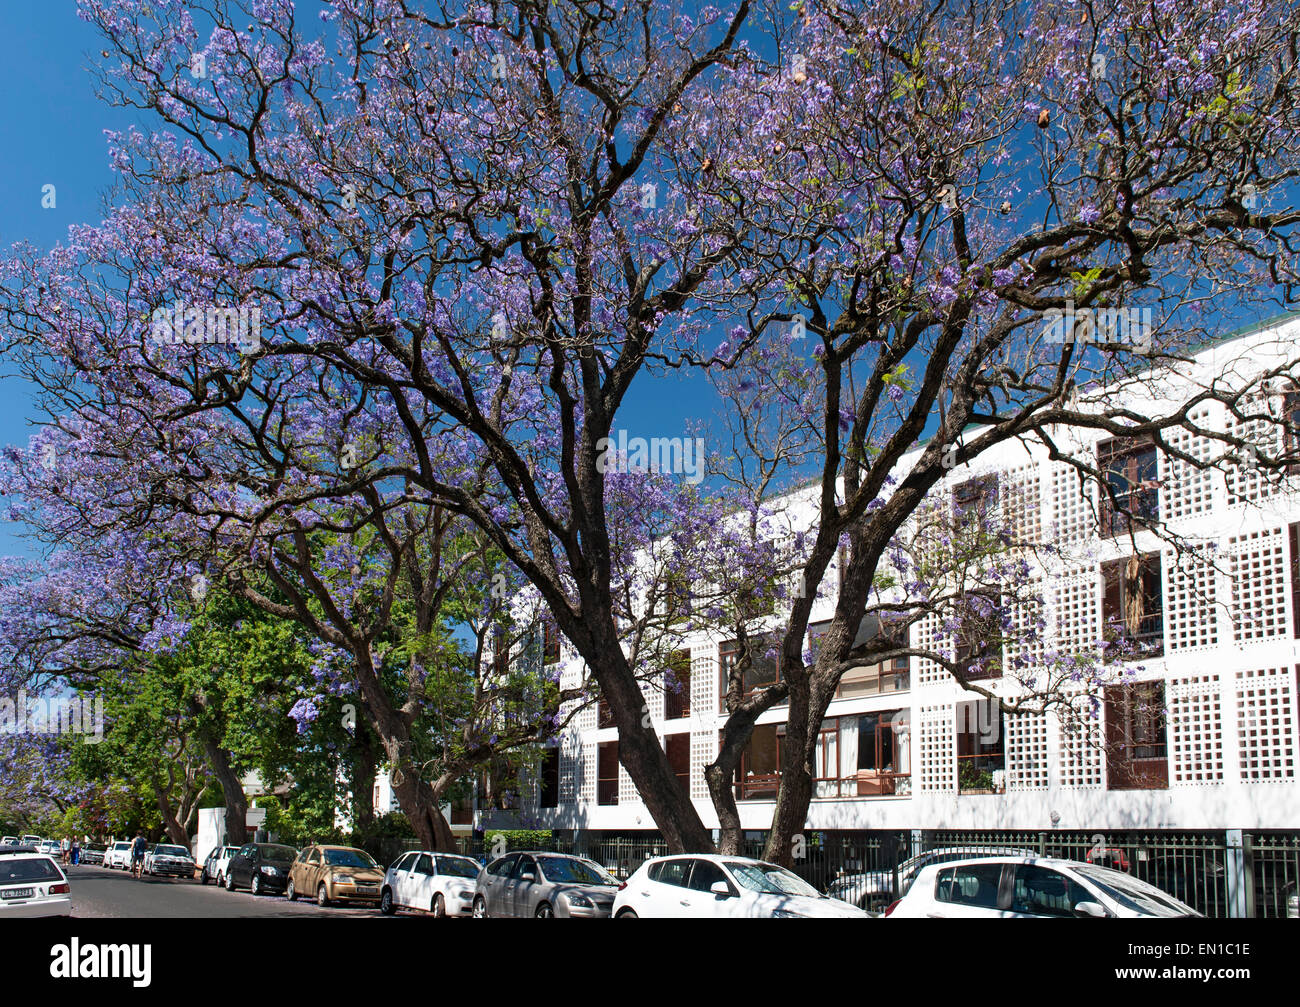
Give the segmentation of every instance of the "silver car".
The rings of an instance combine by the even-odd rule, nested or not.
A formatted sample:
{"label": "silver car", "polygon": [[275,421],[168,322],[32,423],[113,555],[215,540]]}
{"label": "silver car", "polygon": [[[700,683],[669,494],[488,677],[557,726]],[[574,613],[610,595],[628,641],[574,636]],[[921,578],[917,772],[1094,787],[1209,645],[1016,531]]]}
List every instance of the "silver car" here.
{"label": "silver car", "polygon": [[544,852],[519,852],[508,854],[492,862],[478,874],[472,911],[474,917],[559,917],[606,918],[610,916],[619,881],[595,863],[574,855]]}

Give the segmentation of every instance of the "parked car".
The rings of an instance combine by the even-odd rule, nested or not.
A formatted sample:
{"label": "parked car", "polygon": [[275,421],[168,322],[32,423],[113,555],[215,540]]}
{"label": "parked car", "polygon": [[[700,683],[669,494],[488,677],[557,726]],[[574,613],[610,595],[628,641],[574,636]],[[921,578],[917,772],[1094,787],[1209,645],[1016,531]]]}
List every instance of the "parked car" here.
{"label": "parked car", "polygon": [[20,840],[18,837],[10,836],[3,836],[0,840],[0,845],[7,846],[15,846],[20,845]]}
{"label": "parked car", "polygon": [[470,857],[425,851],[415,851],[402,855],[385,872],[381,893],[380,910],[388,916],[400,910],[428,911],[437,917],[471,914],[480,864]]}
{"label": "parked car", "polygon": [[131,854],[131,841],[120,841],[114,843],[109,847],[104,859],[104,866],[111,869],[115,868],[130,870]]}
{"label": "parked car", "polygon": [[304,849],[291,865],[287,893],[291,902],[301,895],[315,898],[317,905],[326,906],[333,902],[379,902],[385,875],[383,870],[367,852],[356,848],[339,846],[314,846]]}
{"label": "parked car", "polygon": [[90,865],[104,865],[107,848],[104,844],[88,844],[81,847],[80,863]]}
{"label": "parked car", "polygon": [[0,920],[7,919],[71,915],[70,887],[67,878],[55,858],[39,852],[23,852],[17,847],[0,850]]}
{"label": "parked car", "polygon": [[38,847],[44,842],[43,838],[35,835],[28,834],[21,836],[20,844]]}
{"label": "parked car", "polygon": [[57,860],[61,859],[62,855],[62,849],[60,843],[54,840],[42,840],[37,846],[39,851]]}
{"label": "parked car", "polygon": [[898,888],[894,888],[894,874],[892,870],[878,870],[841,876],[833,881],[827,888],[827,894],[868,911],[880,911],[899,898],[900,893],[906,892],[913,879],[922,868],[929,865],[964,859],[998,856],[1035,856],[1032,850],[1008,847],[955,847],[929,850],[902,862],[898,867]]}
{"label": "parked car", "polygon": [[200,874],[200,880],[203,885],[214,881],[219,886],[223,885],[230,861],[239,851],[239,847],[229,846],[217,846],[207,856]]}
{"label": "parked car", "polygon": [[701,855],[656,857],[646,861],[618,890],[613,907],[614,918],[870,918],[868,913],[847,902],[818,892],[815,887],[785,868],[752,857]]}
{"label": "parked car", "polygon": [[472,913],[476,917],[501,916],[550,918],[555,917],[603,918],[611,916],[618,880],[594,862],[574,855],[545,852],[519,852],[508,854],[487,865],[478,875]]}
{"label": "parked car", "polygon": [[1150,884],[1110,868],[1058,858],[1022,857],[994,857],[962,860],[923,867],[905,894],[885,911],[886,918],[1042,918],[1059,917],[1142,918],[1200,917],[1201,913]]}
{"label": "parked car", "polygon": [[253,895],[280,894],[286,890],[290,869],[297,854],[294,848],[278,844],[262,843],[250,843],[240,848],[230,860],[224,879],[224,886],[227,891],[233,891],[241,887],[248,887]]}
{"label": "parked car", "polygon": [[197,866],[188,848],[180,845],[164,844],[155,844],[146,853],[142,872],[152,876],[169,876],[193,878]]}

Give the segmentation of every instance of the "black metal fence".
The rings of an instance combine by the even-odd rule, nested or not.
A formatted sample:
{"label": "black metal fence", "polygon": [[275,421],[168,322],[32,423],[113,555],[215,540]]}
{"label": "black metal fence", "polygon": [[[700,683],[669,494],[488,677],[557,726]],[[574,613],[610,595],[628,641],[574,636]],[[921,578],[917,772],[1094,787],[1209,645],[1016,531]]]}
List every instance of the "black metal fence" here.
{"label": "black metal fence", "polygon": [[[977,853],[1027,852],[1113,867],[1150,883],[1211,917],[1284,918],[1296,912],[1294,901],[1300,881],[1300,832],[1233,833],[1221,831],[1193,832],[1118,831],[1104,834],[1081,831],[839,831],[809,832],[798,841],[793,870],[819,890],[878,911],[895,898],[923,863]],[[576,832],[553,835],[546,848],[587,856],[621,879],[627,878],[647,859],[671,852],[659,834],[613,835]],[[483,838],[462,838],[461,852],[485,861],[512,848],[503,834],[491,847]],[[378,858],[386,864],[417,845],[414,840],[390,840]],[[749,832],[741,850],[744,856],[762,857],[764,837]]]}

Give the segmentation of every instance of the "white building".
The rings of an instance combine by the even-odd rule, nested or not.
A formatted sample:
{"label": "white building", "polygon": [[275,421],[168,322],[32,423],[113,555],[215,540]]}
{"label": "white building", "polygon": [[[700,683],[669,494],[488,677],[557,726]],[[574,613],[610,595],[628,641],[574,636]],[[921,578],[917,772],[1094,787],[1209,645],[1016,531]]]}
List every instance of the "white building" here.
{"label": "white building", "polygon": [[[951,472],[931,500],[943,508],[997,479],[999,501],[1026,541],[1053,541],[1065,555],[1031,562],[1050,636],[1040,647],[1085,645],[1099,638],[1108,619],[1122,618],[1135,582],[1144,594],[1135,636],[1151,650],[1135,683],[1107,690],[1096,734],[1108,744],[1091,742],[1052,713],[1020,714],[990,726],[952,676],[933,660],[913,659],[848,672],[824,722],[816,793],[806,822],[810,830],[1300,829],[1300,787],[1296,780],[1297,670],[1300,665],[1300,500],[1293,488],[1244,465],[1199,470],[1140,443],[1062,432],[1059,443],[1097,459],[1105,472],[1128,473],[1134,509],[1152,505],[1172,533],[1201,547],[1198,554],[1181,554],[1148,530],[1136,530],[1137,561],[1127,533],[1114,535],[1099,525],[1112,521],[1094,485],[1082,496],[1077,472],[1038,443],[1010,442]],[[595,707],[584,710],[546,760],[522,811],[532,822],[555,828],[630,834],[655,827],[617,755],[617,730],[600,725]],[[646,700],[655,728],[707,826],[718,827],[702,772],[717,751],[727,641],[699,633],[679,642],[689,653],[689,687],[680,697],[647,687]],[[1291,319],[1212,344],[1177,378],[1134,382],[1106,394],[1182,403],[1212,380],[1229,380],[1300,356],[1300,320]],[[746,830],[765,830],[771,822],[784,708],[762,715],[734,786]],[[1179,430],[1166,438],[1193,457],[1211,460],[1226,452],[1223,443]],[[943,644],[939,618],[929,616],[912,629],[912,645],[935,650]],[[1235,421],[1216,403],[1195,408],[1194,421],[1219,431]],[[1263,450],[1281,445],[1281,428],[1259,423],[1255,431]],[[582,682],[582,666],[565,652],[564,687]],[[812,622],[829,619],[834,598],[818,599]],[[1279,389],[1272,407],[1291,410],[1292,398]],[[1017,687],[1007,679],[988,680],[1000,695]]]}

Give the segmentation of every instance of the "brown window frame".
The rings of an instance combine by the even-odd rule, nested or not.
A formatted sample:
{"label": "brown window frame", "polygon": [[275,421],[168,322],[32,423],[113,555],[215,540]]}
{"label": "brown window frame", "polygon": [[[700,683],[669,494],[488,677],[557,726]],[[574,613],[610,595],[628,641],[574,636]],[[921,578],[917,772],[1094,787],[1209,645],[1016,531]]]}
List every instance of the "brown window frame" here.
{"label": "brown window frame", "polygon": [[1112,790],[1163,790],[1169,787],[1168,726],[1164,707],[1166,694],[1164,681],[1147,681],[1105,687],[1104,705],[1107,773],[1107,789]]}
{"label": "brown window frame", "polygon": [[[775,772],[746,776],[751,758],[751,749],[753,742],[753,734],[742,752],[735,769],[733,782],[737,801],[764,800],[774,800],[780,783],[786,723],[756,725],[752,731],[775,729],[776,764],[777,768]],[[772,796],[766,796],[769,790]]]}
{"label": "brown window frame", "polygon": [[554,621],[548,618],[542,620],[543,632],[543,665],[558,663],[561,658],[561,646],[558,628]]}
{"label": "brown window frame", "polygon": [[[1099,513],[1102,537],[1114,537],[1158,523],[1160,519],[1159,460],[1154,437],[1148,434],[1110,438],[1097,443],[1097,461],[1104,483],[1099,489],[1100,501]],[[1114,503],[1108,487],[1111,474],[1120,475],[1129,487],[1124,493],[1116,492]],[[1141,458],[1150,454],[1151,479],[1140,478],[1144,463]],[[1151,507],[1135,510],[1133,504],[1135,498],[1138,502],[1149,501]],[[1122,472],[1114,467],[1116,462],[1122,462]]]}
{"label": "brown window frame", "polygon": [[[601,806],[615,806],[619,804],[618,740],[599,743],[597,747],[597,804]],[[607,758],[612,752],[612,775],[606,763]]]}
{"label": "brown window frame", "polygon": [[[1128,629],[1125,616],[1131,587],[1127,571],[1132,556],[1101,563],[1103,624],[1109,634],[1118,623],[1120,636],[1142,647],[1142,656],[1155,657],[1164,654],[1163,585],[1163,562],[1159,550],[1136,554],[1140,562],[1138,578],[1143,597],[1143,611],[1136,634]],[[1150,603],[1154,600],[1156,606],[1153,611]]]}
{"label": "brown window frame", "polygon": [[691,714],[691,650],[685,648],[673,652],[669,658],[667,673],[671,673],[674,682],[670,685],[665,681],[665,720],[675,720],[689,718]]}
{"label": "brown window frame", "polygon": [[[978,615],[964,596],[957,609],[962,625],[954,640],[954,661],[967,681],[985,681],[1002,677],[1002,648],[1004,642],[998,609],[1002,602],[1000,596],[992,601],[992,611],[986,616]],[[985,667],[980,671],[972,673],[970,667],[986,656]]]}
{"label": "brown window frame", "polygon": [[690,797],[690,746],[691,736],[690,732],[678,732],[671,734],[665,734],[664,740],[665,753],[673,770],[675,776],[685,795]]}
{"label": "brown window frame", "polygon": [[[1006,770],[1006,729],[1005,716],[1000,706],[991,700],[978,699],[958,702],[954,708],[955,724],[956,770],[958,793],[980,792],[980,788],[963,787],[961,780],[963,765],[970,765],[976,771],[986,771],[990,773]],[[975,730],[970,729],[971,715],[965,714],[966,730],[961,729],[964,710],[973,710],[980,703],[986,704],[989,709],[996,708],[998,719],[997,740],[991,743],[982,741],[978,728],[978,712],[974,713]]]}

